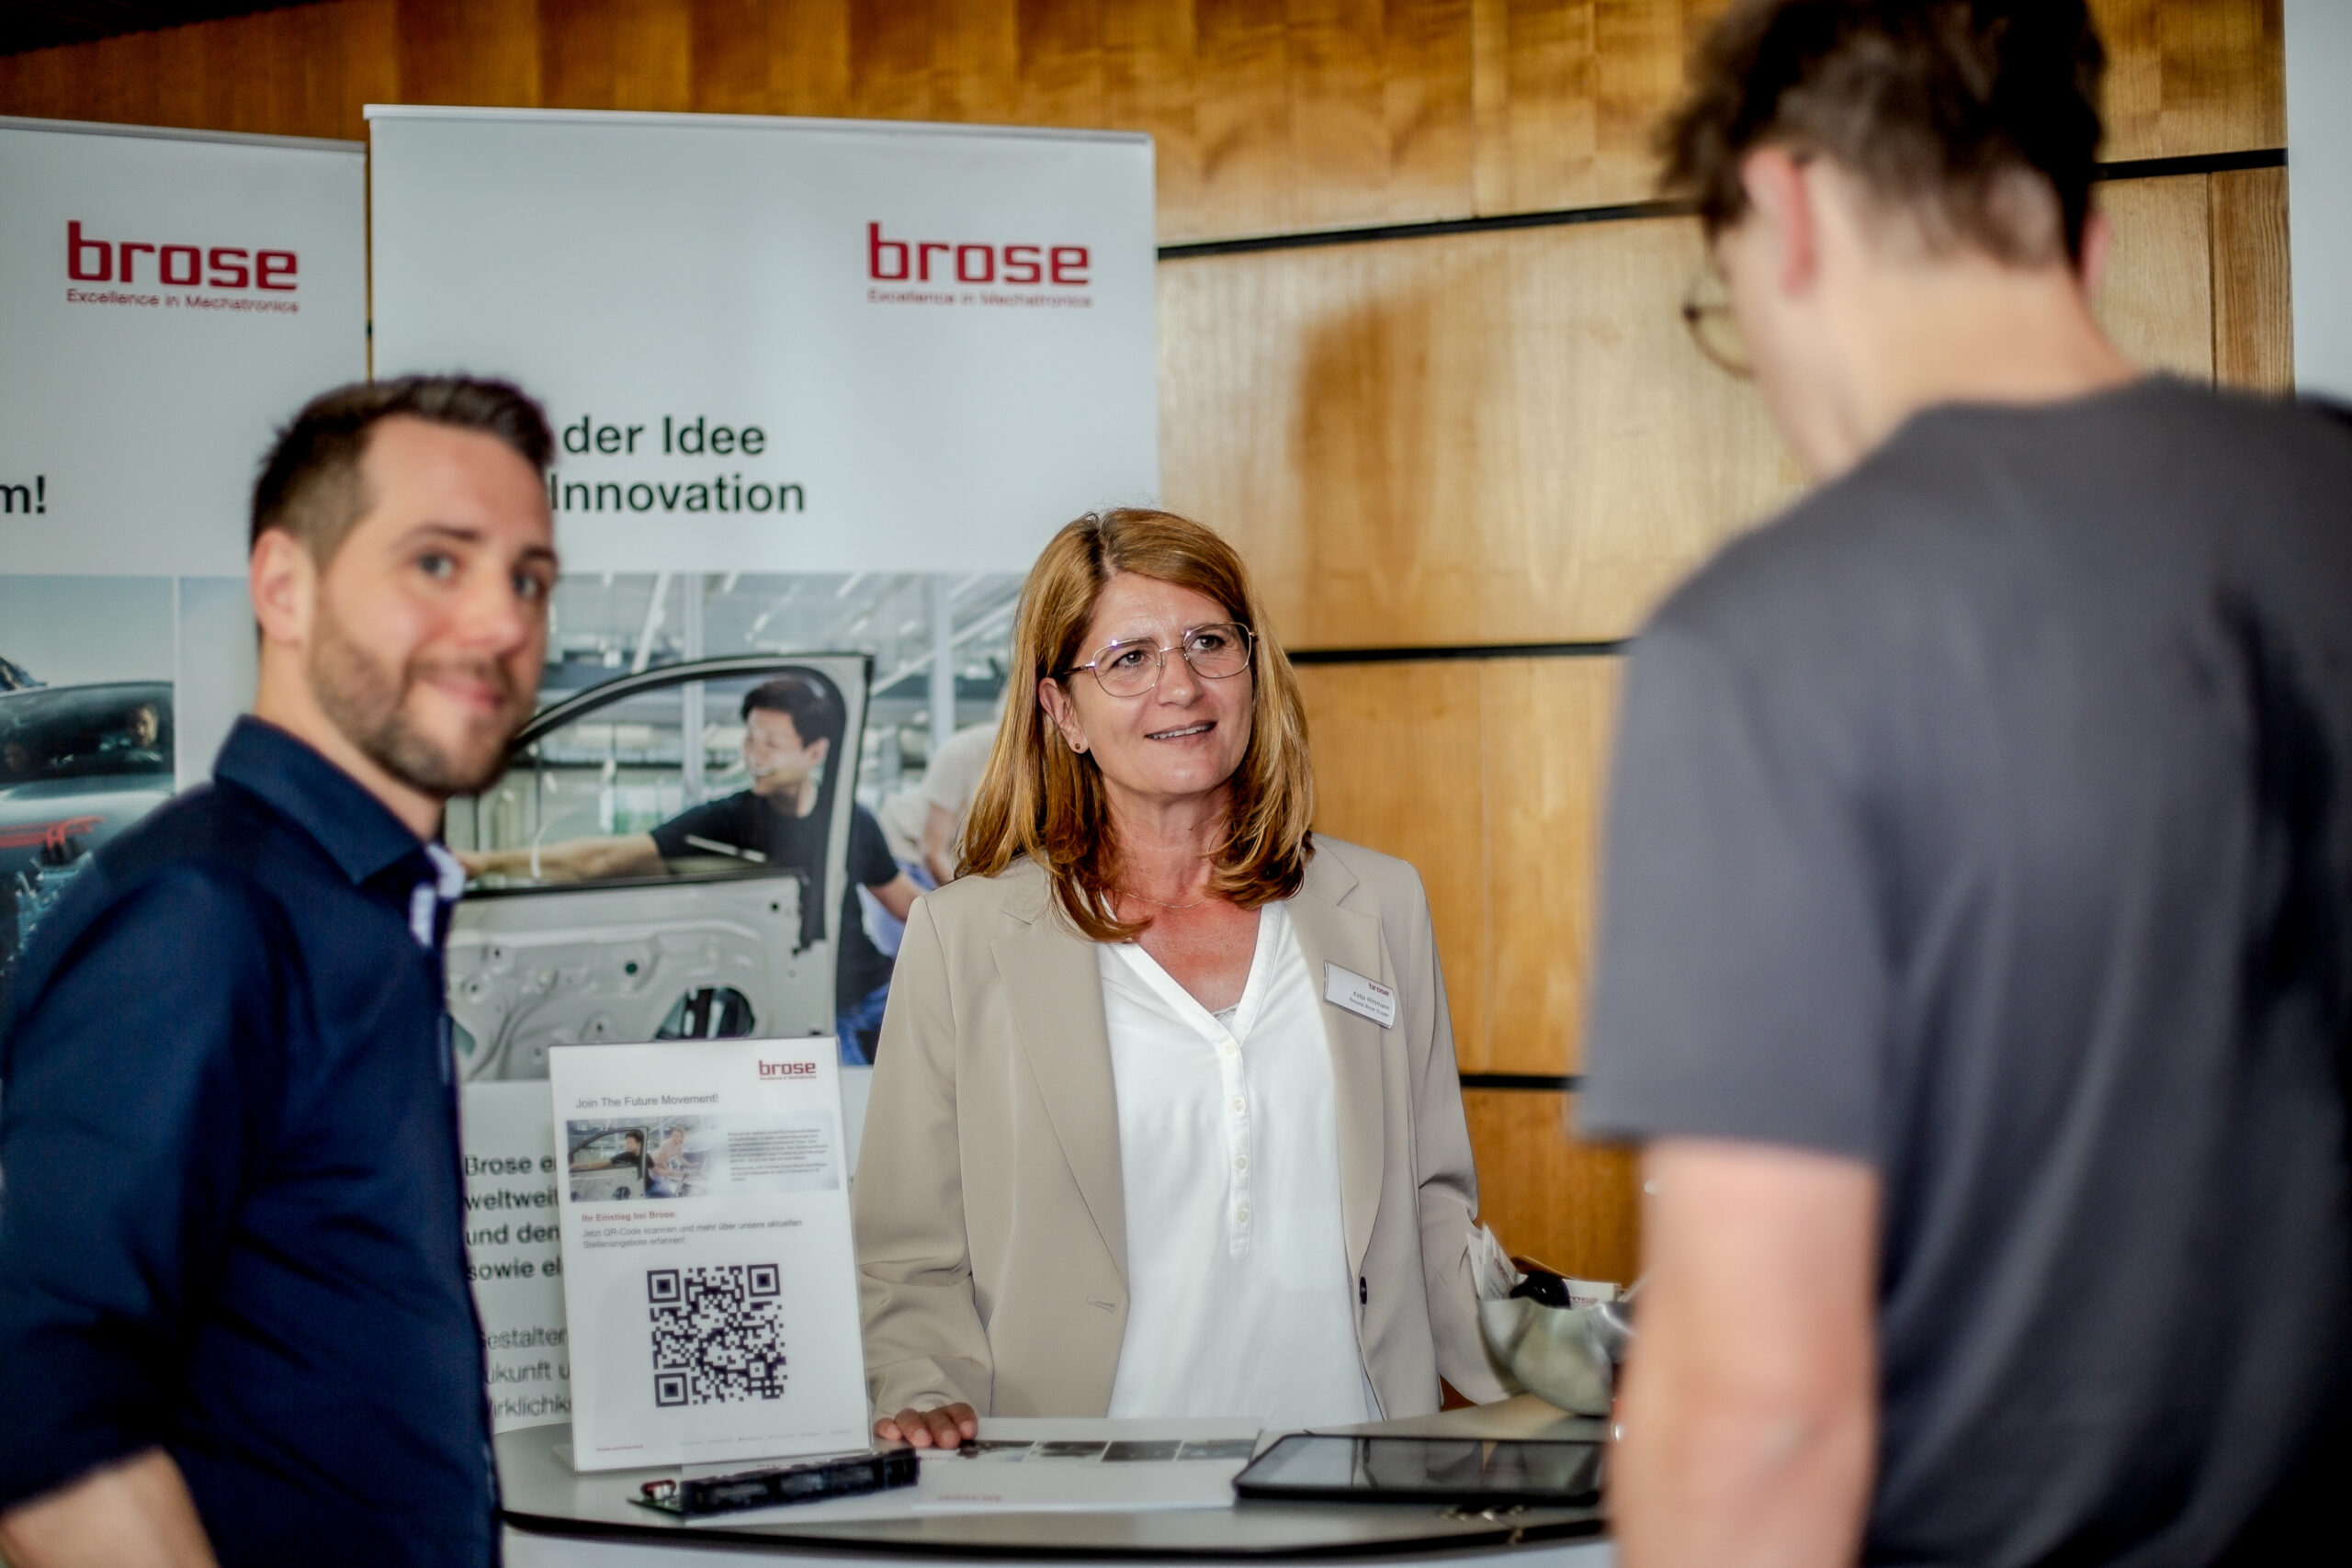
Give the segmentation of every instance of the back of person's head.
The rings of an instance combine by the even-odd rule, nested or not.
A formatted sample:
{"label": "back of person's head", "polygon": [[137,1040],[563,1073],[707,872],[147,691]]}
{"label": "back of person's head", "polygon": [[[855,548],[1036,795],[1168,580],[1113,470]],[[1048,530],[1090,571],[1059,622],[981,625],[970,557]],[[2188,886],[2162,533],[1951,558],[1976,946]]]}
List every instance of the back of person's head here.
{"label": "back of person's head", "polygon": [[329,563],[354,526],[369,508],[360,467],[373,429],[384,420],[401,416],[456,430],[487,434],[502,442],[544,477],[555,451],[553,435],[539,404],[509,382],[457,376],[412,376],[340,387],[312,399],[281,432],[266,458],[252,498],[250,542],[257,544],[266,532],[278,529],[293,536],[321,568]]}
{"label": "back of person's head", "polygon": [[741,716],[746,721],[755,709],[783,714],[789,717],[804,750],[820,740],[837,744],[845,729],[845,714],[831,694],[806,678],[784,674],[761,683],[746,694],[741,702]]}
{"label": "back of person's head", "polygon": [[1968,245],[2016,266],[2080,260],[2101,127],[2098,105],[2106,55],[2082,0],[1741,0],[1718,20],[1693,58],[1690,93],[1661,131],[1664,192],[1694,202],[1710,236],[1739,222],[1748,207],[1740,167],[1748,152],[1765,144],[1827,159],[1856,177],[1885,216],[1905,220],[1931,253]]}
{"label": "back of person's head", "polygon": [[1314,801],[1303,699],[1237,551],[1215,531],[1187,518],[1155,510],[1124,508],[1089,513],[1064,526],[1045,547],[1024,583],[1015,620],[1004,716],[967,821],[960,874],[996,875],[1024,856],[1047,869],[1062,908],[1083,934],[1099,941],[1130,940],[1143,927],[1116,921],[1108,897],[1116,870],[1103,782],[1093,757],[1071,751],[1040,707],[1036,691],[1045,679],[1065,680],[1096,650],[1085,645],[1098,599],[1114,575],[1131,573],[1183,587],[1215,602],[1255,638],[1250,742],[1230,782],[1227,835],[1212,871],[1211,890],[1249,908],[1292,896],[1304,879]]}

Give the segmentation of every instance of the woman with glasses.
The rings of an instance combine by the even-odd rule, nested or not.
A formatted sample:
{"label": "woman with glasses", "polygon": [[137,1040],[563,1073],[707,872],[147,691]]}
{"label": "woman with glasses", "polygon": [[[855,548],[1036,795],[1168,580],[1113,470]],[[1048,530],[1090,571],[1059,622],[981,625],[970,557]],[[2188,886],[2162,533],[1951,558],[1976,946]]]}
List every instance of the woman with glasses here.
{"label": "woman with glasses", "polygon": [[1412,1416],[1439,1408],[1442,1377],[1473,1399],[1501,1394],[1477,1334],[1467,1253],[1476,1194],[1442,978],[1423,888],[1410,865],[1309,831],[1313,799],[1301,697],[1234,551],[1209,528],[1164,513],[1124,509],[1080,518],[1049,543],[1024,585],[1012,650],[1016,685],[967,827],[960,875],[910,912],[883,1029],[854,1200],[869,1386],[878,1437],[951,1447],[975,1435],[977,1416],[1245,1416],[1286,1427]]}

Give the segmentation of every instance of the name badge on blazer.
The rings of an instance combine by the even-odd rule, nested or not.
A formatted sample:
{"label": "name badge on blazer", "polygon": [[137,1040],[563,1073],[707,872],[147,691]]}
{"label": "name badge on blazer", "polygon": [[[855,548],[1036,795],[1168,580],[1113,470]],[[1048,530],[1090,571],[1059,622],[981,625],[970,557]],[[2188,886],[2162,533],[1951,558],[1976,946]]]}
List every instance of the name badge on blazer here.
{"label": "name badge on blazer", "polygon": [[1396,994],[1394,989],[1328,961],[1325,965],[1325,1001],[1371,1021],[1385,1029],[1393,1028],[1396,1014]]}

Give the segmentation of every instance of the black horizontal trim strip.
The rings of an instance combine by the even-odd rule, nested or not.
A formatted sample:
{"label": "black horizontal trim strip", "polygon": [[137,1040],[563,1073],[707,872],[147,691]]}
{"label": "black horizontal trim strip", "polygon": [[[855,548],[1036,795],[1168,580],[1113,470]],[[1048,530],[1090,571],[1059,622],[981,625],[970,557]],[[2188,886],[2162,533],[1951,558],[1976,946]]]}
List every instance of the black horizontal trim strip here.
{"label": "black horizontal trim strip", "polygon": [[1581,1075],[1547,1075],[1477,1073],[1459,1074],[1461,1087],[1464,1089],[1536,1091],[1576,1093],[1581,1089]]}
{"label": "black horizontal trim strip", "polygon": [[1159,246],[1157,256],[1163,261],[1269,251],[1645,219],[1680,216],[1693,210],[1689,202],[1657,200],[1594,207],[1523,212],[1463,219],[1262,235]]}
{"label": "black horizontal trim strip", "polygon": [[2095,177],[2101,181],[2223,173],[2287,166],[2289,154],[2285,148],[2265,148],[2226,152],[2118,161],[2098,165]]}
{"label": "black horizontal trim strip", "polygon": [[[1428,221],[1259,235],[1162,245],[1156,252],[1162,262],[1242,254],[1679,216],[1693,210],[1688,201],[1650,200],[1636,202]],[[2098,164],[2093,177],[2101,181],[2229,172],[2286,166],[2287,152],[2282,147],[2216,153],[2120,161]]]}
{"label": "black horizontal trim strip", "polygon": [[1511,659],[1603,657],[1623,654],[1630,644],[1624,639],[1534,643],[1310,649],[1286,649],[1287,659],[1295,665],[1340,665],[1443,660],[1481,660]]}

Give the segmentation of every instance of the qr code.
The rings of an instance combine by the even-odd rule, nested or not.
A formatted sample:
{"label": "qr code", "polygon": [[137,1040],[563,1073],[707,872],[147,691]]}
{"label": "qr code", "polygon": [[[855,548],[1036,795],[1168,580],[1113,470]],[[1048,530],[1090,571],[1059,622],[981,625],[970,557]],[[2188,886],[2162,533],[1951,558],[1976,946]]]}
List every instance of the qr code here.
{"label": "qr code", "polygon": [[657,1406],[692,1405],[783,1397],[786,1378],[779,1266],[773,1263],[656,1269],[647,1271],[655,1397]]}

